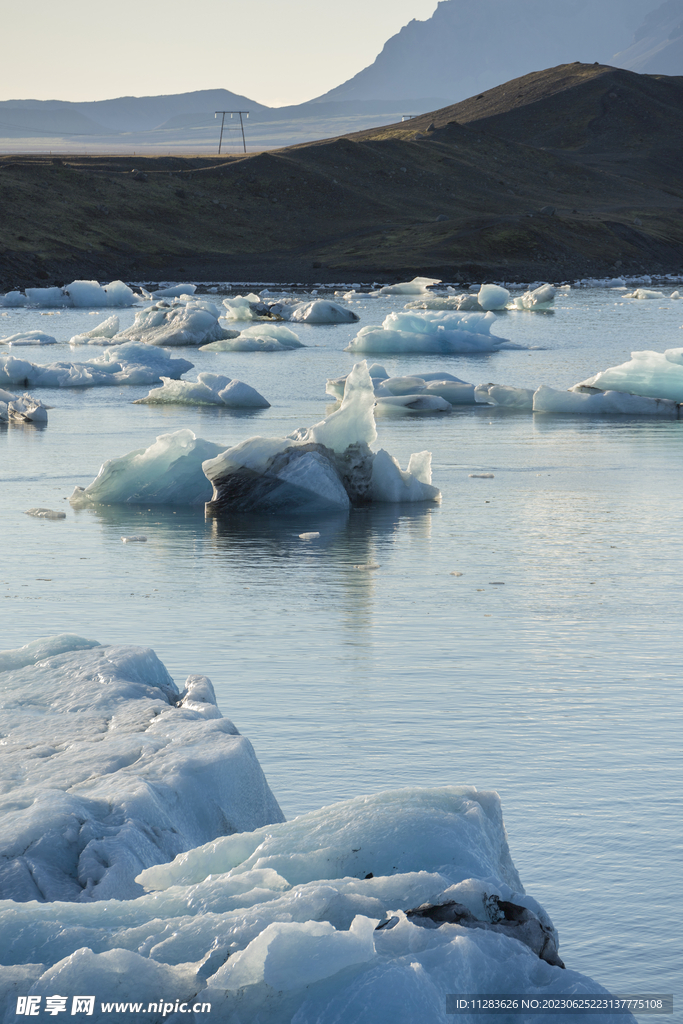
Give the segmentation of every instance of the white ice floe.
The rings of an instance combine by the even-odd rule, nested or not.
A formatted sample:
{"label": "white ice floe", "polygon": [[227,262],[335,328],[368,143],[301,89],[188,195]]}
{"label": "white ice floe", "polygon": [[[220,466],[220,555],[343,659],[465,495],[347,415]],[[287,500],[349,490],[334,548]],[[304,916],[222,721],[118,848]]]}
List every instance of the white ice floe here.
{"label": "white ice floe", "polygon": [[392,285],[385,286],[369,294],[376,295],[406,295],[423,294],[427,292],[430,287],[441,283],[441,279],[435,279],[421,276],[417,276],[411,282],[403,282]]}
{"label": "white ice floe", "polygon": [[549,308],[553,304],[556,293],[556,289],[553,285],[547,284],[543,284],[538,287],[528,291],[512,300],[511,308],[523,310],[540,310]]}
{"label": "white ice floe", "polygon": [[20,346],[41,346],[57,344],[56,338],[42,331],[35,330],[13,334],[7,337],[0,339],[0,345],[7,344],[10,348]]}
{"label": "white ice floe", "polygon": [[172,433],[160,435],[150,447],[133,451],[123,456],[106,461],[102,466],[95,480],[84,488],[77,486],[70,498],[71,505],[77,509],[93,504],[202,504],[210,498],[212,489],[202,470],[202,461],[213,458],[225,450],[225,446],[198,438],[188,429],[181,429]]}
{"label": "white ice floe", "polygon": [[505,288],[501,286],[490,284],[483,284],[480,289],[477,297],[479,305],[482,310],[489,311],[505,309],[510,299],[510,292]]}
{"label": "white ice floe", "polygon": [[[39,642],[34,648],[1,653],[3,788],[0,797],[0,893],[7,922],[18,914],[10,900],[21,902],[21,914],[29,901],[78,901],[81,916],[88,901],[127,900],[143,892],[134,879],[142,869],[169,860],[181,852],[218,837],[284,820],[249,743],[219,711],[209,679],[190,675],[181,693],[152,650],[130,646],[101,646],[78,638],[62,636]],[[33,940],[30,926],[22,941],[26,953]],[[78,927],[87,929],[87,913]]]}
{"label": "white ice floe", "polygon": [[158,289],[152,293],[155,299],[160,298],[172,298],[184,296],[192,296],[196,291],[196,285],[188,283],[179,284]]}
{"label": "white ice floe", "polygon": [[377,438],[373,412],[375,393],[366,362],[356,365],[347,379],[342,405],[324,420],[287,438],[250,438],[204,464],[204,470],[215,490],[206,510],[213,513],[261,511],[286,511],[304,507],[327,511],[348,509],[352,505],[387,502],[438,500],[440,491],[431,484],[431,453],[425,452],[411,456],[407,472],[401,470],[396,460],[383,450],[373,454],[369,447]]}
{"label": "white ice floe", "polygon": [[313,324],[325,324],[348,323],[359,321],[360,317],[353,310],[331,301],[319,299],[296,307],[291,314],[291,321]]}
{"label": "white ice floe", "polygon": [[30,509],[26,510],[25,514],[35,518],[51,520],[63,520],[67,517],[65,512],[42,507],[35,507]]}
{"label": "white ice floe", "polygon": [[580,390],[560,391],[541,385],[533,395],[533,413],[552,413],[591,416],[613,415],[656,416],[672,419],[679,419],[680,408],[676,401],[641,396],[613,390],[586,392]]}
{"label": "white ice floe", "polygon": [[648,350],[631,352],[631,360],[617,366],[609,368],[581,382],[576,388],[583,387],[624,392],[654,398],[669,399],[678,403],[683,402],[683,348],[671,348],[662,353]]}
{"label": "white ice floe", "polygon": [[230,297],[223,300],[223,305],[226,311],[224,315],[226,319],[233,320],[254,320],[259,319],[260,314],[255,307],[263,306],[258,295],[254,293],[249,293],[245,296],[239,295]]}
{"label": "white ice floe", "polygon": [[[563,969],[557,951],[558,935],[546,912],[524,889],[509,853],[498,795],[473,788],[451,786],[440,789],[403,789],[347,800],[281,823],[214,840],[142,871],[137,880],[149,892],[135,899],[0,905],[5,992],[48,996],[58,992],[95,994],[94,1024],[112,1018],[101,1011],[101,1000],[141,1000],[150,1024],[158,1024],[164,1016],[160,1000],[179,1001],[188,1020],[194,1002],[210,1004],[212,1020],[298,1024],[407,1024],[416,1020],[446,1022],[446,995],[513,993],[541,997],[608,995],[599,984],[571,969]],[[192,801],[188,816],[206,805],[201,776],[190,769],[172,776],[180,801]],[[178,711],[168,708],[164,686],[152,678],[147,704],[159,704],[159,733]],[[595,1015],[595,1024],[635,1024],[631,1015]],[[114,687],[130,673],[117,662],[104,670],[105,680],[115,674]],[[5,1022],[16,1020],[16,997],[8,1001]],[[197,758],[209,759],[213,752],[208,744],[197,751]],[[570,1024],[576,1016],[555,1013],[558,1024]],[[220,722],[192,722],[198,732]],[[114,779],[107,790],[119,808]],[[155,723],[137,737],[142,747]],[[166,808],[154,806],[154,825]],[[155,749],[148,772],[159,757]]]}
{"label": "white ice floe", "polygon": [[666,297],[662,291],[642,288],[636,288],[633,292],[624,294],[623,298],[631,298],[639,300],[652,300],[657,299],[664,300]]}
{"label": "white ice floe", "polygon": [[205,372],[198,374],[197,382],[162,378],[162,387],[151,391],[146,397],[137,400],[134,404],[165,404],[214,405],[232,408],[269,408],[270,404],[262,395],[253,388],[241,381],[213,373]]}
{"label": "white ice floe", "polygon": [[113,340],[119,332],[120,328],[120,324],[119,317],[114,314],[91,330],[77,335],[71,338],[69,344],[73,346],[80,345],[109,345],[114,343]]}
{"label": "white ice floe", "polygon": [[[475,400],[473,385],[463,381],[445,371],[421,373],[409,376],[401,376],[389,377],[384,367],[379,364],[371,364],[369,371],[377,399],[400,397],[437,397],[445,401],[450,405],[473,404]],[[343,398],[347,375],[334,379],[328,379],[326,385],[326,393],[336,398]],[[444,406],[433,405],[432,410],[446,411]],[[422,409],[428,411],[428,403]],[[413,411],[419,411],[419,405]]]}
{"label": "white ice floe", "polygon": [[26,387],[76,387],[132,385],[148,385],[159,383],[162,375],[176,378],[191,369],[193,364],[183,359],[173,359],[167,350],[151,348],[134,342],[105,349],[101,356],[91,361],[82,363],[58,362],[46,365],[32,363],[12,355],[0,355],[0,384],[18,385]]}
{"label": "white ice floe", "polygon": [[409,309],[452,310],[464,312],[471,311],[482,311],[482,307],[479,303],[477,294],[464,293],[444,296],[433,295],[428,293],[425,297],[407,303],[404,308]]}
{"label": "white ice floe", "polygon": [[528,411],[533,410],[533,401],[535,390],[505,385],[483,384],[475,387],[475,399],[477,403],[487,404]]}
{"label": "white ice floe", "polygon": [[523,348],[503,338],[491,334],[491,327],[497,322],[494,313],[475,312],[469,313],[444,311],[438,312],[393,312],[386,317],[381,328],[369,326],[363,328],[346,349],[346,352],[448,354],[486,352],[497,351],[502,348]]}
{"label": "white ice floe", "polygon": [[116,336],[116,343],[126,339],[136,340],[148,345],[173,347],[188,346],[201,346],[210,342],[234,336],[232,332],[224,331],[219,322],[220,309],[208,300],[196,299],[192,297],[182,296],[169,302],[162,299],[151,306],[136,312],[134,324]]}
{"label": "white ice floe", "polygon": [[280,323],[259,323],[240,332],[224,332],[234,336],[223,340],[217,341],[201,346],[201,351],[259,351],[266,352],[289,351],[303,346],[297,335],[291,329]]}
{"label": "white ice floe", "polygon": [[18,292],[11,292],[0,298],[0,305],[9,306],[33,306],[49,308],[72,307],[88,308],[107,307],[128,307],[136,304],[139,297],[124,283],[118,280],[102,287],[97,281],[75,281],[63,288],[58,287],[42,288],[27,288],[25,296]]}

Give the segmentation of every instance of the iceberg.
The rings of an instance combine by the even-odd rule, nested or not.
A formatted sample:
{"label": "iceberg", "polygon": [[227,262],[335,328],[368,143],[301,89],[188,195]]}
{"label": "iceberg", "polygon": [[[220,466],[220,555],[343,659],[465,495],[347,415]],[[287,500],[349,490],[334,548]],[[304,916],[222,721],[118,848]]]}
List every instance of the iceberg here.
{"label": "iceberg", "polygon": [[12,396],[5,392],[0,390],[0,422],[12,420],[22,422],[39,423],[46,424],[48,419],[47,408],[40,400],[34,399],[29,393],[19,397]]}
{"label": "iceberg", "polygon": [[257,294],[250,293],[244,296],[239,295],[224,299],[223,304],[226,310],[225,318],[231,320],[257,320],[260,316],[268,314],[268,307],[263,304]]}
{"label": "iceberg", "polygon": [[475,402],[526,411],[532,411],[533,407],[535,390],[505,385],[490,384],[478,385],[475,389]]}
{"label": "iceberg", "polygon": [[514,299],[510,308],[525,310],[529,310],[546,309],[553,304],[556,292],[556,288],[552,285],[548,284],[544,284],[519,296]]}
{"label": "iceberg", "polygon": [[[525,892],[509,852],[498,794],[469,787],[394,790],[343,801],[285,822],[274,817],[247,832],[218,837],[140,870],[136,881],[146,892],[134,899],[61,900],[0,906],[0,926],[4,938],[0,984],[8,994],[6,1021],[15,1020],[17,984],[34,996],[87,992],[96,995],[96,1022],[102,999],[142,1000],[147,1020],[162,1020],[161,992],[171,1015],[177,999],[183,1016],[204,1003],[216,1020],[307,1024],[348,1021],[358,1024],[405,1024],[417,1020],[446,1021],[446,995],[513,993],[541,997],[608,995],[599,984],[560,963],[557,932],[543,907]],[[183,712],[165,705],[162,686],[152,679],[148,703],[157,702],[167,720]],[[594,1024],[635,1024],[629,1013],[596,1015]],[[182,795],[205,807],[199,780],[189,779]],[[558,1013],[558,1024],[573,1023],[575,1015]],[[193,723],[198,731],[219,721]],[[198,756],[212,756],[206,745]]]}
{"label": "iceberg", "polygon": [[463,293],[461,294],[444,296],[428,295],[427,297],[411,301],[405,305],[404,309],[417,309],[469,311],[482,311],[477,294]]}
{"label": "iceberg", "polygon": [[10,347],[21,346],[30,346],[51,345],[57,343],[56,339],[52,336],[44,332],[36,330],[19,333],[0,339],[0,344],[6,344]]}
{"label": "iceberg", "polygon": [[583,392],[578,390],[560,391],[541,385],[533,395],[533,412],[538,413],[553,413],[592,416],[611,415],[656,416],[672,419],[680,419],[680,405],[674,401],[656,398],[650,398],[612,390],[596,390]]}
{"label": "iceberg", "polygon": [[195,294],[197,285],[188,283],[179,284],[158,289],[152,293],[155,299],[162,298],[174,298],[186,295],[191,296]]}
{"label": "iceberg", "polygon": [[354,311],[335,302],[320,299],[297,306],[293,311],[290,319],[297,322],[313,324],[329,324],[357,322],[360,318]]}
{"label": "iceberg", "polygon": [[501,310],[505,309],[510,299],[510,292],[505,288],[501,286],[490,284],[483,284],[480,289],[477,297],[478,303],[482,310],[486,311]]}
{"label": "iceberg", "polygon": [[342,405],[324,420],[287,438],[252,437],[204,463],[204,472],[213,485],[213,497],[206,507],[208,513],[217,514],[256,511],[286,511],[304,508],[325,511],[338,511],[373,502],[436,501],[440,496],[438,489],[431,484],[431,453],[425,452],[411,456],[407,471],[403,471],[396,460],[383,450],[373,454],[369,447],[377,438],[374,416],[375,393],[366,362],[355,365],[346,382]]}
{"label": "iceberg", "polygon": [[393,312],[386,317],[381,327],[365,326],[345,350],[350,352],[388,353],[455,354],[498,351],[502,348],[519,349],[523,347],[490,333],[496,321],[494,313],[475,312],[467,313],[446,311],[436,312]]}
{"label": "iceberg", "polygon": [[649,350],[631,352],[631,360],[617,366],[609,368],[577,384],[576,388],[587,388],[618,391],[652,398],[667,399],[678,403],[683,402],[683,348],[671,348],[662,353]]}
{"label": "iceberg", "polygon": [[90,331],[82,333],[71,338],[69,343],[71,346],[82,345],[108,345],[114,343],[114,339],[120,330],[120,323],[118,315],[112,315]]}
{"label": "iceberg", "polygon": [[128,307],[136,304],[139,298],[132,289],[118,280],[102,287],[97,281],[75,281],[63,288],[58,287],[40,288],[27,288],[25,295],[17,291],[8,293],[0,299],[0,305],[13,307],[32,306],[51,308],[78,307],[82,308],[95,307]]}
{"label": "iceberg", "polygon": [[241,332],[231,331],[223,332],[231,337],[201,346],[200,351],[260,351],[264,352],[283,351],[289,351],[303,346],[298,337],[292,330],[282,324],[263,323],[245,329]]}
{"label": "iceberg", "polygon": [[162,377],[162,387],[151,391],[146,397],[137,400],[134,404],[166,404],[215,405],[233,408],[270,408],[270,403],[252,387],[238,380],[216,374],[206,372],[198,374],[198,382],[171,379]]}
{"label": "iceberg", "polygon": [[94,504],[172,504],[195,505],[205,503],[211,495],[211,487],[202,470],[203,461],[213,458],[225,450],[225,446],[198,438],[188,429],[181,429],[172,433],[160,435],[150,447],[133,451],[121,457],[105,461],[95,480],[84,488],[77,486],[69,499],[73,508],[82,508]]}
{"label": "iceberg", "polygon": [[441,283],[441,279],[435,279],[421,276],[417,276],[411,282],[402,282],[392,285],[385,286],[369,294],[374,296],[383,295],[404,295],[423,294],[427,293],[429,288],[433,286]]}
{"label": "iceberg", "polygon": [[[135,879],[139,872],[209,840],[284,820],[250,744],[218,710],[211,681],[203,676],[190,676],[181,692],[152,650],[133,646],[102,646],[80,638],[61,635],[0,655],[0,676],[3,694],[3,789],[0,798],[0,892],[7,921],[17,915],[16,903],[37,907],[53,901],[79,906],[97,901],[128,900],[144,892]],[[13,958],[4,942],[4,964]],[[22,945],[32,941],[30,924]]]}
{"label": "iceberg", "polygon": [[666,297],[662,291],[642,288],[636,288],[633,292],[624,294],[623,298],[631,298],[639,300],[644,300],[665,299]]}
{"label": "iceberg", "polygon": [[8,384],[26,387],[77,387],[159,384],[162,375],[177,379],[194,365],[185,359],[173,359],[167,350],[152,348],[133,342],[106,348],[101,356],[91,361],[82,363],[58,362],[46,365],[32,363],[12,355],[0,355],[0,386]]}
{"label": "iceberg", "polygon": [[219,323],[220,310],[215,305],[207,300],[199,300],[192,297],[183,296],[173,300],[172,305],[162,299],[151,306],[137,312],[133,325],[116,336],[116,343],[129,338],[152,346],[199,346],[233,336],[231,332],[226,332]]}
{"label": "iceberg", "polygon": [[[431,372],[407,376],[389,377],[384,367],[379,364],[371,364],[369,372],[377,399],[397,397],[437,396],[451,405],[458,404],[471,404],[475,403],[474,386],[444,371]],[[326,393],[336,398],[342,398],[347,376],[334,379],[328,379],[326,385]]]}

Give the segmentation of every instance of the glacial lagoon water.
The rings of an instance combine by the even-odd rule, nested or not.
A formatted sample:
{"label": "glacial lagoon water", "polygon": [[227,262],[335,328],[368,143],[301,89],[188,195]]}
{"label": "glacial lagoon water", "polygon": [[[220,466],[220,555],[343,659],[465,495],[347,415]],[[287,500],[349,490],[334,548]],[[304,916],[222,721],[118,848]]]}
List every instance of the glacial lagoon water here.
{"label": "glacial lagoon water", "polygon": [[[255,434],[280,436],[321,419],[330,405],[324,381],[350,371],[355,358],[343,350],[361,325],[379,324],[406,296],[355,300],[360,325],[294,326],[306,348],[286,353],[217,353],[177,350],[196,367],[242,379],[266,396],[272,408],[239,414],[216,408],[132,406],[149,388],[35,390],[50,409],[48,427],[0,426],[0,510],[2,533],[0,649],[59,632],[152,647],[180,684],[188,673],[207,673],[216,685],[221,710],[249,737],[287,818],[359,794],[412,785],[471,784],[500,792],[514,861],[528,890],[548,910],[558,928],[564,962],[616,992],[673,992],[680,1005],[680,642],[683,589],[683,421],[531,415],[486,407],[463,407],[450,415],[378,423],[379,443],[406,464],[410,452],[431,449],[439,505],[373,508],[341,516],[260,517],[234,523],[205,518],[203,510],[105,507],[74,512],[66,501],[75,486],[90,483],[104,460],[150,444],[156,435],[183,427],[228,446]],[[495,332],[531,349],[476,356],[409,356],[378,358],[392,374],[444,369],[470,382],[565,388],[627,358],[631,350],[682,346],[683,302],[625,300],[619,290],[593,289],[560,293],[551,313],[499,313]],[[12,310],[0,317],[0,335],[44,329],[64,344],[13,351],[37,362],[94,359],[96,347],[68,348],[68,338],[101,322],[87,310]],[[23,514],[34,505],[66,511],[63,521],[36,520]],[[146,535],[147,543],[122,544],[122,535]],[[133,310],[122,310],[121,328],[132,322]],[[304,532],[320,532],[318,540],[301,541]]]}

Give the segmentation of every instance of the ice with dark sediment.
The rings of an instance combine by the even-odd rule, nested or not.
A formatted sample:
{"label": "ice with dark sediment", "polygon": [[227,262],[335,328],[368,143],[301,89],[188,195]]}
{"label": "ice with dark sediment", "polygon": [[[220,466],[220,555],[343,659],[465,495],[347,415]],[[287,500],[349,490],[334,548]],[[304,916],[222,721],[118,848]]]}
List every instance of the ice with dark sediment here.
{"label": "ice with dark sediment", "polygon": [[289,351],[297,348],[304,347],[295,332],[281,323],[272,323],[264,322],[244,329],[240,332],[230,331],[224,333],[234,335],[232,337],[202,345],[199,350],[216,352],[231,351],[255,351],[266,352]]}
{"label": "ice with dark sediment", "polygon": [[136,313],[134,324],[116,336],[115,343],[128,339],[139,341],[150,346],[175,347],[188,346],[198,347],[211,342],[234,336],[234,332],[226,331],[219,323],[220,310],[216,305],[208,300],[183,295],[170,300],[162,299],[152,305]]}
{"label": "ice with dark sediment", "polygon": [[172,433],[161,435],[148,448],[134,450],[123,456],[106,461],[102,466],[95,480],[84,488],[77,486],[69,499],[72,507],[81,508],[96,504],[164,504],[199,505],[209,500],[212,489],[202,469],[202,463],[225,450],[225,446],[198,438],[190,429],[181,429]]}
{"label": "ice with dark sediment", "polygon": [[173,404],[196,405],[213,405],[231,408],[269,408],[270,404],[258,391],[244,382],[214,373],[205,372],[198,374],[197,382],[171,379],[162,377],[162,387],[151,390],[146,397],[137,400],[134,404]]}
{"label": "ice with dark sediment", "polygon": [[[105,646],[65,634],[0,654],[3,781],[0,797],[0,894],[8,921],[15,915],[10,900],[25,906],[28,901],[87,902],[130,899],[144,892],[135,879],[140,871],[217,837],[284,820],[249,743],[218,710],[212,685],[205,676],[190,676],[180,691],[153,650],[132,646]],[[87,928],[87,916],[81,908],[81,927]],[[29,922],[22,944],[31,942]]]}
{"label": "ice with dark sediment", "polygon": [[491,328],[496,322],[495,313],[446,311],[406,312],[393,312],[385,318],[381,327],[364,326],[346,350],[353,352],[386,353],[457,354],[462,353],[493,352],[504,348],[519,349],[524,347],[491,333]]}
{"label": "ice with dark sediment", "polygon": [[668,399],[677,403],[683,402],[683,348],[672,348],[661,352],[646,350],[632,352],[629,361],[602,371],[576,385],[576,389],[585,388],[619,391],[651,398]]}
{"label": "ice with dark sediment", "polygon": [[159,383],[161,376],[177,378],[192,368],[193,364],[184,359],[172,358],[169,351],[133,342],[107,347],[99,358],[86,362],[57,362],[50,364],[36,364],[10,354],[0,354],[0,385],[17,385],[25,387],[80,387],[134,385],[149,385]]}
{"label": "ice with dark sediment", "polygon": [[440,491],[431,484],[431,453],[423,452],[411,456],[407,471],[402,471],[396,460],[384,450],[374,453],[369,447],[377,438],[374,416],[375,392],[366,362],[356,365],[348,377],[341,406],[322,421],[285,438],[256,437],[244,441],[204,464],[204,470],[214,489],[212,500],[207,505],[207,511],[216,514],[256,511],[286,511],[303,508],[331,511],[377,502],[404,502],[438,500]]}
{"label": "ice with dark sediment", "polygon": [[96,281],[77,280],[64,287],[26,288],[25,295],[15,290],[0,297],[0,305],[10,307],[32,306],[50,308],[62,308],[77,307],[81,308],[116,307],[127,307],[137,304],[139,296],[119,279],[103,286]]}
{"label": "ice with dark sediment", "polygon": [[41,424],[46,424],[48,420],[48,409],[39,399],[35,399],[28,393],[16,397],[10,393],[0,389],[0,422],[14,421]]}

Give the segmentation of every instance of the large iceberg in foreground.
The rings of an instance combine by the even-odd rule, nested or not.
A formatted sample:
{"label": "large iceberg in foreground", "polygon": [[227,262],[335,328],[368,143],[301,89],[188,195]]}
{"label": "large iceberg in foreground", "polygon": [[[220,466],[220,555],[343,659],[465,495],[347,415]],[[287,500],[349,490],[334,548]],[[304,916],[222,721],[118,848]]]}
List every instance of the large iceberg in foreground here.
{"label": "large iceberg in foreground", "polygon": [[0,386],[7,384],[25,387],[76,387],[134,385],[149,385],[159,383],[162,375],[176,379],[192,368],[193,364],[185,359],[173,359],[167,350],[150,348],[135,342],[107,348],[97,359],[82,363],[56,362],[48,365],[36,364],[12,355],[0,355]]}
{"label": "large iceberg in foreground", "polygon": [[[190,676],[181,693],[152,650],[129,646],[103,646],[71,636],[60,636],[0,655],[3,790],[0,796],[0,898],[5,901],[83,901],[129,899],[143,892],[134,877],[144,868],[171,859],[180,852],[217,837],[284,820],[266,781],[250,744],[218,710],[211,682],[204,676]],[[17,914],[4,902],[5,921]]]}
{"label": "large iceberg in foreground", "polygon": [[95,504],[203,504],[211,496],[211,487],[202,470],[203,461],[214,457],[224,450],[224,446],[198,438],[188,429],[181,429],[172,433],[160,435],[149,448],[134,450],[121,457],[106,461],[101,467],[96,479],[84,488],[77,486],[69,499],[73,507],[80,508]]}
{"label": "large iceberg in foreground", "polygon": [[497,322],[494,313],[445,311],[437,312],[427,311],[422,313],[416,312],[393,312],[386,317],[381,328],[369,326],[362,328],[346,350],[352,352],[445,354],[491,352],[504,348],[523,348],[491,333],[491,327]]}
{"label": "large iceberg in foreground", "polygon": [[669,399],[678,403],[683,402],[683,348],[672,348],[662,353],[648,350],[632,352],[630,361],[600,372],[576,385],[576,388],[589,388],[620,391],[652,398]]}
{"label": "large iceberg in foreground", "polygon": [[260,393],[244,382],[221,375],[205,372],[198,374],[197,382],[170,379],[161,377],[163,387],[151,390],[146,397],[137,400],[132,404],[165,404],[216,405],[231,408],[267,408],[271,405]]}
{"label": "large iceberg in foreground", "polygon": [[374,454],[369,447],[377,438],[373,410],[376,398],[366,362],[355,365],[346,382],[342,405],[323,421],[286,438],[255,437],[242,442],[203,464],[204,472],[213,485],[213,497],[207,505],[207,513],[223,513],[260,511],[284,511],[302,508],[331,511],[377,502],[408,502],[439,499],[439,490],[431,484],[431,455],[428,451],[411,455],[407,472],[401,470],[396,460],[383,449]]}
{"label": "large iceberg in foreground", "polygon": [[[498,795],[467,786],[429,789],[404,789],[350,799],[285,822],[214,840],[142,871],[137,880],[148,892],[134,900],[67,903],[0,904],[3,945],[0,985],[9,993],[51,996],[56,992],[91,993],[97,998],[93,1021],[111,1020],[102,1004],[106,1000],[140,1000],[142,1019],[157,1024],[178,1005],[178,1020],[200,1021],[209,1009],[213,1020],[273,1024],[412,1024],[447,1024],[447,994],[607,995],[599,984],[559,963],[556,929],[541,906],[525,893],[509,853]],[[594,1022],[634,1024],[630,1014],[599,1014]],[[15,1020],[16,996],[7,999],[6,1021]],[[554,1013],[557,1024],[570,1024],[576,1016]]]}

